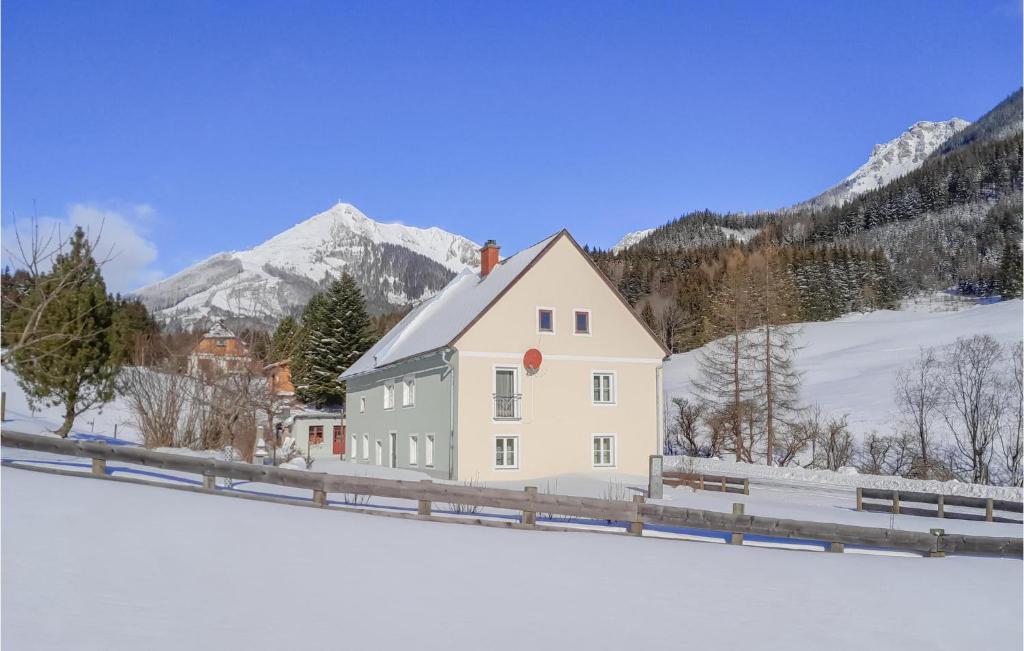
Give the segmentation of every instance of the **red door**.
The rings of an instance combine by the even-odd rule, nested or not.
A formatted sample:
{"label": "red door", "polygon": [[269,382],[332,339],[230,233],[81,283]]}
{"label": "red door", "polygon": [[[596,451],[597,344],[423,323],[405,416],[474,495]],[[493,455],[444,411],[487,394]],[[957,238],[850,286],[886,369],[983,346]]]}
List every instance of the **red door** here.
{"label": "red door", "polygon": [[335,425],[333,428],[333,453],[336,455],[343,455],[345,451],[345,436],[344,427],[340,425]]}

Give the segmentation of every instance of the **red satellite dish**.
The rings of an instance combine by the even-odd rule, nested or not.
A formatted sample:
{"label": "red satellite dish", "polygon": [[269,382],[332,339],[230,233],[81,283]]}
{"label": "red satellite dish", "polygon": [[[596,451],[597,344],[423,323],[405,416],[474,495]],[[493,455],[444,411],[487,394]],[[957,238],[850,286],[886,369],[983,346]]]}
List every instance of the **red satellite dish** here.
{"label": "red satellite dish", "polygon": [[523,358],[523,364],[528,372],[535,372],[540,368],[543,358],[541,352],[537,349],[530,348],[532,349],[527,350]]}

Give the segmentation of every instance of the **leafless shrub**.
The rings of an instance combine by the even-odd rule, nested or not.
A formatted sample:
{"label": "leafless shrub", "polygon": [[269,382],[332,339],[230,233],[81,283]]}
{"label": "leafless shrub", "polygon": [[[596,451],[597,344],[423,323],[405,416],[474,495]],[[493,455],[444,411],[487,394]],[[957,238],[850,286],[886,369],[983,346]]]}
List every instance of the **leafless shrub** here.
{"label": "leafless shrub", "polygon": [[787,466],[795,462],[798,456],[810,446],[815,436],[815,431],[807,427],[805,422],[800,418],[783,428],[776,440],[774,448],[775,462],[777,466]]}
{"label": "leafless shrub", "polygon": [[606,485],[602,493],[602,498],[608,500],[627,501],[630,497],[630,492],[621,481],[611,480]]}
{"label": "leafless shrub", "polygon": [[797,426],[802,430],[802,436],[808,437],[812,445],[812,465],[817,468],[836,470],[852,463],[856,452],[856,446],[848,427],[846,415],[824,419],[819,406],[815,405],[804,410],[797,422]]}
{"label": "leafless shrub", "polygon": [[[471,505],[456,503],[447,503],[450,512],[457,514],[475,514],[479,513],[481,507],[477,505]],[[474,478],[462,482],[463,487],[464,486],[473,488],[482,487],[483,484],[476,475]]]}
{"label": "leafless shrub", "polygon": [[[856,464],[860,472],[867,474],[903,476],[912,476],[915,460],[919,458],[917,454],[915,437],[907,434],[883,436],[873,431],[865,439],[856,457]],[[939,467],[936,459],[929,463],[932,469]]]}
{"label": "leafless shrub", "polygon": [[143,444],[148,448],[163,447],[175,447],[200,448],[201,432],[204,415],[199,404],[192,400],[191,396],[197,388],[193,386],[195,379],[162,366],[152,369],[139,366],[130,366],[123,369],[118,379],[119,391],[127,403],[132,413],[135,426],[141,435]]}

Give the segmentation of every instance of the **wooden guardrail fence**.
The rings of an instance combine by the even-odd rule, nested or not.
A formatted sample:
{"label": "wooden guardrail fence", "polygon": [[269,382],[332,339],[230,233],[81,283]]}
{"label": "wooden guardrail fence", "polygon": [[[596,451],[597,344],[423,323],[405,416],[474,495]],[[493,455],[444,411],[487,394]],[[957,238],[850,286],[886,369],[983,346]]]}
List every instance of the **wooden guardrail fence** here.
{"label": "wooden guardrail fence", "polygon": [[[856,507],[858,511],[869,511],[953,519],[980,520],[1009,523],[1021,523],[1022,519],[997,516],[995,512],[1024,513],[1024,502],[932,493],[864,488],[857,488]],[[945,510],[947,506],[966,507],[983,510],[984,514]],[[935,509],[903,506],[908,503],[934,505]]]}
{"label": "wooden guardrail fence", "polygon": [[938,528],[929,533],[745,515],[740,504],[731,514],[646,503],[642,494],[626,501],[538,493],[534,487],[526,487],[525,491],[435,483],[429,480],[417,481],[396,480],[317,473],[157,452],[131,446],[111,446],[104,443],[62,439],[4,431],[0,435],[0,443],[4,446],[92,459],[92,474],[105,477],[107,460],[202,475],[205,489],[215,490],[215,476],[311,490],[314,505],[326,506],[329,492],[416,500],[419,515],[430,515],[433,502],[513,510],[521,512],[523,524],[533,524],[538,512],[623,523],[631,534],[641,535],[645,525],[670,527],[727,533],[732,543],[741,543],[744,535],[823,542],[832,551],[841,551],[848,545],[916,551],[929,556],[941,556],[947,553],[968,553],[1020,558],[1024,555],[1024,544],[1020,538],[1002,538],[946,534]]}
{"label": "wooden guardrail fence", "polygon": [[665,471],[663,475],[663,484],[670,486],[676,486],[685,485],[696,489],[703,490],[737,493],[749,495],[749,479],[717,475],[710,475],[699,473],[689,473],[678,471]]}

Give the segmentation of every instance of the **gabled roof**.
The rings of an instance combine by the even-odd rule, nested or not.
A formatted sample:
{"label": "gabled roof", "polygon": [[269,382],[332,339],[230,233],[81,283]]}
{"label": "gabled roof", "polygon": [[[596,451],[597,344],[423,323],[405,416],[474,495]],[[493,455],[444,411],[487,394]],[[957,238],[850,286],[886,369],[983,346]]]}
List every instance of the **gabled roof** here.
{"label": "gabled roof", "polygon": [[203,336],[205,338],[235,338],[236,336],[233,332],[226,327],[222,321],[216,321],[213,325]]}
{"label": "gabled roof", "polygon": [[499,262],[489,274],[482,278],[475,271],[467,269],[460,273],[438,293],[415,308],[340,376],[341,381],[365,374],[413,357],[453,345],[545,252],[562,236],[567,237],[593,269],[667,355],[671,353],[628,304],[615,287],[579,246],[565,229]]}
{"label": "gabled roof", "polygon": [[461,272],[440,291],[415,308],[339,377],[343,380],[428,352],[447,346],[455,339],[541,255],[564,231],[561,231],[501,261],[482,279],[476,271],[468,269]]}

